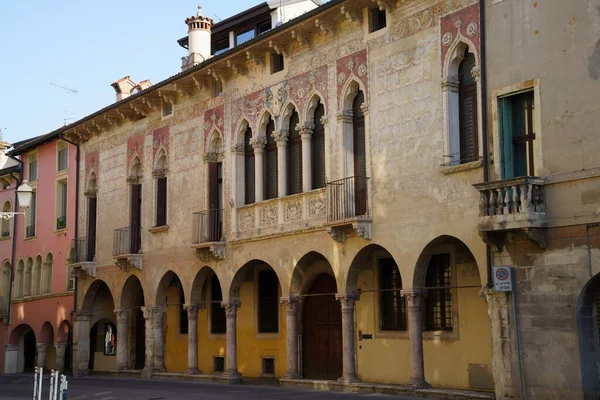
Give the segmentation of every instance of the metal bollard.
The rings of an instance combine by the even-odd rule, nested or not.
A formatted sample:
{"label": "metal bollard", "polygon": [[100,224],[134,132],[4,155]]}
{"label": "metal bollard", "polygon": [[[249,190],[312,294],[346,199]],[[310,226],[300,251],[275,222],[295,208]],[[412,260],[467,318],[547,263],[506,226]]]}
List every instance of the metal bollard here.
{"label": "metal bollard", "polygon": [[48,400],[53,400],[53,396],[54,380],[54,374],[55,374],[54,370],[51,370],[50,379],[50,387]]}
{"label": "metal bollard", "polygon": [[38,385],[37,383],[38,390],[36,400],[41,400],[43,384],[43,368],[39,367],[41,368],[38,368],[39,372],[38,377],[39,375]]}
{"label": "metal bollard", "polygon": [[59,400],[67,400],[67,393],[68,383],[65,375],[61,375],[61,379],[60,396]]}
{"label": "metal bollard", "polygon": [[52,400],[57,400],[57,395],[59,387],[60,379],[60,373],[57,369],[57,371],[55,371],[55,377],[53,397]]}
{"label": "metal bollard", "polygon": [[33,394],[33,400],[37,400],[37,396],[38,372],[38,367],[35,367],[34,377]]}

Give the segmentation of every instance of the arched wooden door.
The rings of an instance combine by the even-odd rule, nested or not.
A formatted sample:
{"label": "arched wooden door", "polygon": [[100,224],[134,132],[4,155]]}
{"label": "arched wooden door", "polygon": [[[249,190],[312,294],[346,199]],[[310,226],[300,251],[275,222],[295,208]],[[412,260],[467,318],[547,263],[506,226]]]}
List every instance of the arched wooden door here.
{"label": "arched wooden door", "polygon": [[307,294],[333,293],[329,295],[313,296],[306,296],[303,303],[303,374],[305,379],[324,379],[331,380],[339,378],[342,374],[342,335],[341,308],[334,295],[337,292],[335,278],[328,274],[324,273],[317,276],[309,287]]}

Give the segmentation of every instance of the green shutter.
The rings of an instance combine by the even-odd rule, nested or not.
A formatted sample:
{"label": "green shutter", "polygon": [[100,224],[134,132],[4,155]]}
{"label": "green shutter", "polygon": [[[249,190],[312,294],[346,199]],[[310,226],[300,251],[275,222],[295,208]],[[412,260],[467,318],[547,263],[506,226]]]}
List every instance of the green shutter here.
{"label": "green shutter", "polygon": [[500,117],[499,121],[500,125],[500,144],[502,156],[501,162],[502,170],[502,179],[514,178],[514,164],[513,141],[512,118],[512,103],[510,98],[499,98]]}

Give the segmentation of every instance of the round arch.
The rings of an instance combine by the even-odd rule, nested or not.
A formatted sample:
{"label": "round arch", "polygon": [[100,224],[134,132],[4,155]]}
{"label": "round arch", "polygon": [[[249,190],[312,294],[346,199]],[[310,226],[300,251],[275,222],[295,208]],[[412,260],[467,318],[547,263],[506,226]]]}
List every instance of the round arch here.
{"label": "round arch", "polygon": [[68,320],[63,320],[60,324],[56,332],[55,339],[57,343],[67,342],[69,338],[69,332],[71,328],[71,326]]}
{"label": "round arch", "polygon": [[[182,288],[182,283],[179,277],[176,273],[169,269],[163,276],[160,281],[156,290],[155,305],[167,305],[168,291],[169,286],[174,282],[179,284]],[[185,302],[185,292],[184,295],[184,304]]]}
{"label": "round arch", "polygon": [[52,324],[48,321],[46,321],[41,327],[39,335],[37,336],[39,344],[40,343],[52,343],[54,338],[54,330]]}
{"label": "round arch", "polygon": [[204,266],[196,275],[192,284],[191,292],[189,298],[189,304],[194,305],[198,305],[202,304],[206,295],[204,291],[206,282],[212,275],[216,275],[222,292],[223,290],[223,285],[221,281],[216,273],[212,268],[208,266]]}
{"label": "round arch", "polygon": [[582,388],[585,395],[590,395],[590,399],[594,395],[600,394],[600,382],[598,379],[598,367],[600,363],[600,272],[588,281],[581,291],[578,301],[576,313],[577,317],[577,325],[579,341],[580,364],[582,380]]}
{"label": "round arch", "polygon": [[120,303],[120,308],[125,309],[132,309],[141,305],[139,304],[145,304],[145,298],[144,294],[143,287],[139,279],[136,275],[130,275],[125,281],[121,290]]}
{"label": "round arch", "polygon": [[370,244],[358,250],[352,261],[348,270],[345,283],[345,291],[348,293],[355,293],[359,291],[359,273],[365,266],[369,268],[373,265],[375,255],[376,257],[383,258],[392,258],[400,276],[402,275],[394,258],[390,252],[382,246],[377,244]]}
{"label": "round arch", "polygon": [[228,298],[224,301],[230,300],[239,299],[239,296],[242,283],[245,279],[248,273],[256,267],[267,267],[274,271],[277,276],[278,282],[281,290],[281,286],[282,278],[276,269],[272,267],[269,263],[260,259],[254,259],[247,262],[241,267],[237,270],[230,284],[228,294]]}
{"label": "round arch", "polygon": [[293,270],[289,290],[289,296],[294,297],[302,295],[307,289],[314,278],[319,274],[326,273],[334,277],[336,281],[336,285],[338,289],[344,286],[340,284],[340,277],[335,274],[330,261],[322,253],[311,251],[300,258]]}

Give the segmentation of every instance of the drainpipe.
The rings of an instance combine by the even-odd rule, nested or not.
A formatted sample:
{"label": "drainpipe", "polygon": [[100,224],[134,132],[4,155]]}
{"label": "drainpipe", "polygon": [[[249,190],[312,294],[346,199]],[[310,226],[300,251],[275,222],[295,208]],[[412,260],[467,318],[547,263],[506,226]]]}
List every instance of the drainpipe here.
{"label": "drainpipe", "polygon": [[[482,97],[481,101],[482,105],[482,137],[483,141],[482,145],[483,155],[483,182],[489,182],[489,161],[488,138],[488,111],[487,90],[486,57],[486,37],[485,4],[485,0],[479,0],[480,10],[480,61],[481,87]],[[487,288],[493,288],[492,275],[492,251],[490,245],[486,243]]]}
{"label": "drainpipe", "polygon": [[[7,318],[5,322],[4,349],[6,349],[8,338],[8,332],[12,316],[12,298],[14,278],[16,245],[17,215],[13,216],[13,230],[11,262],[11,268],[8,298],[8,303]],[[15,191],[14,210],[17,213],[19,209],[18,200],[18,195],[16,189],[22,184],[23,162],[19,159],[8,154],[6,155],[20,164],[21,171],[21,175],[18,177],[14,175],[14,172],[9,175],[16,181]],[[6,362],[5,356],[7,352],[4,352],[4,362]]]}
{"label": "drainpipe", "polygon": [[[75,206],[75,216],[74,237],[75,241],[78,237],[78,225],[79,207],[79,203],[80,163],[80,149],[79,144],[73,142],[65,138],[61,132],[59,135],[60,139],[76,147],[76,184],[75,189],[76,193]],[[74,316],[77,310],[77,304],[78,288],[77,275],[74,278],[74,300],[73,309],[71,313],[71,337],[69,342],[71,363],[71,376],[73,376],[74,368],[73,336],[74,326]]]}

